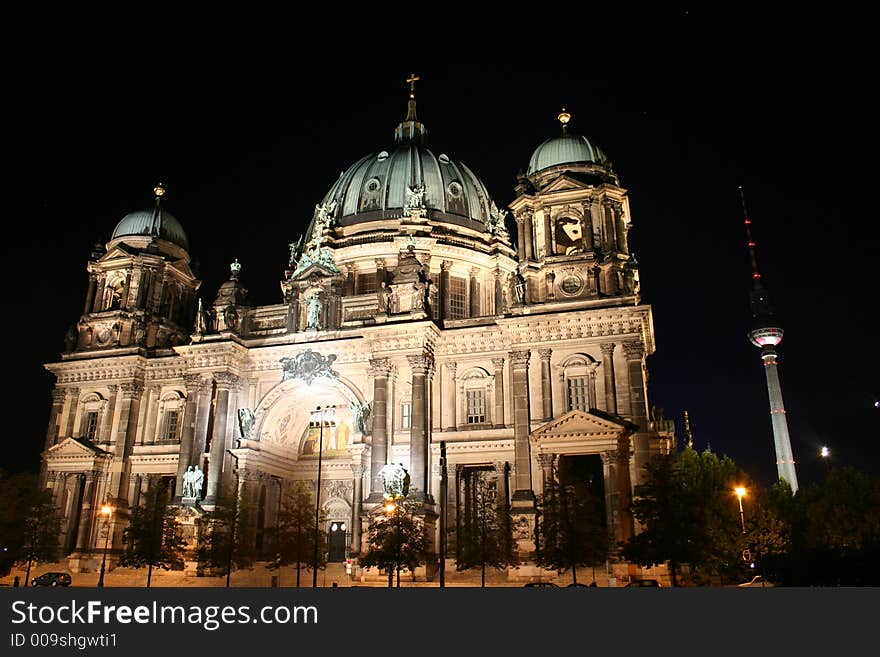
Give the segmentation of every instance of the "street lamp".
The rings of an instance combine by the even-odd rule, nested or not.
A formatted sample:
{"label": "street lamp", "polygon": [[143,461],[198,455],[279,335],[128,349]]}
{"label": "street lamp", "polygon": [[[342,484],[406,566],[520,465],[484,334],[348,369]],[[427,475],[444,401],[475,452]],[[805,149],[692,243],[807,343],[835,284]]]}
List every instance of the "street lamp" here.
{"label": "street lamp", "polygon": [[821,450],[820,451],[820,455],[823,459],[827,459],[830,458],[831,453],[829,448],[826,446],[822,446]]}
{"label": "street lamp", "polygon": [[[321,488],[322,460],[323,448],[323,429],[326,422],[334,423],[335,417],[335,406],[328,406],[324,407],[318,406],[312,415],[313,419],[317,417],[319,424],[318,466],[317,479],[314,532],[313,575],[313,587],[317,587],[317,577],[319,546],[319,539],[320,496]],[[329,414],[329,420],[326,419]]]}
{"label": "street lamp", "polygon": [[105,503],[101,508],[100,512],[105,518],[105,525],[106,529],[105,538],[105,542],[103,550],[103,555],[97,587],[104,587],[104,578],[106,566],[106,559],[110,533],[110,521],[113,511],[113,507]]}
{"label": "street lamp", "polygon": [[741,521],[742,529],[742,533],[745,534],[746,532],[744,520],[744,513],[742,503],[742,499],[746,494],[748,490],[744,487],[735,487],[734,491],[738,498],[739,504],[739,509]]}

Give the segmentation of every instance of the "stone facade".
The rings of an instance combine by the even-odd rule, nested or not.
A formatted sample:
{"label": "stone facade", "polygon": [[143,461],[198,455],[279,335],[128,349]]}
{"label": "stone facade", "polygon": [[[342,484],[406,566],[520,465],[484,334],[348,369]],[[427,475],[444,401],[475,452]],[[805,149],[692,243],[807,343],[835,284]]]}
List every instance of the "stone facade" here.
{"label": "stone facade", "polygon": [[[449,478],[447,530],[453,535],[467,469],[491,468],[502,500],[514,513],[518,549],[525,558],[534,550],[535,501],[555,459],[589,455],[601,460],[609,533],[618,541],[631,536],[634,526],[627,508],[650,455],[672,449],[673,433],[651,421],[646,393],[645,358],[655,351],[651,307],[640,303],[637,267],[626,242],[631,219],[627,199],[608,163],[574,161],[551,165],[520,179],[511,208],[518,238],[514,246],[502,210],[468,206],[460,197],[467,180],[450,180],[440,195],[426,178],[409,180],[397,208],[389,198],[379,210],[367,203],[372,182],[364,182],[365,197],[352,204],[350,184],[337,184],[317,208],[308,232],[293,246],[278,305],[251,306],[236,261],[212,305],[195,301],[198,285],[185,250],[157,233],[118,235],[92,255],[86,308],[61,360],[45,366],[56,376],[43,467],[46,485],[54,492],[72,568],[101,549],[108,530],[112,549],[119,550],[128,509],[137,504],[153,478],[163,478],[179,499],[185,472],[196,465],[206,474],[199,505],[211,509],[220,486],[238,479],[260,503],[263,528],[274,525],[280,493],[291,481],[316,481],[321,460],[321,503],[327,514],[327,527],[345,527],[345,556],[361,553],[367,515],[382,499],[378,470],[387,463],[403,463],[427,514],[433,519],[440,504],[439,445],[446,441]],[[408,118],[398,129],[396,147],[428,158],[412,99]],[[317,429],[316,408],[333,408],[333,422]],[[117,510],[108,522],[98,510],[108,500]],[[441,154],[439,168],[455,164]],[[381,164],[390,158],[384,150],[375,159]],[[431,522],[436,543],[442,529]]]}

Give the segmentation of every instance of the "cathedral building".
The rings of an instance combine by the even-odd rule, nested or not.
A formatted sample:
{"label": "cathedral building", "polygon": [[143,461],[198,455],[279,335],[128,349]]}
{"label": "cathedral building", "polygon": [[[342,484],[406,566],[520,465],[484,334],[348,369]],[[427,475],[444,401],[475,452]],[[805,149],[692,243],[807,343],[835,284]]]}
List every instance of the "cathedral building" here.
{"label": "cathedral building", "polygon": [[167,209],[160,184],[152,208],[122,217],[106,245],[97,245],[87,263],[88,287],[81,317],[68,334],[61,360],[45,365],[56,377],[43,457],[43,474],[62,518],[62,542],[73,569],[94,569],[103,547],[101,505],[113,505],[110,550],[120,550],[125,520],[153,481],[161,479],[184,515],[213,507],[221,486],[237,484],[259,509],[257,536],[275,524],[280,494],[294,481],[309,481],[325,512],[331,562],[363,554],[369,514],[383,499],[382,467],[400,463],[409,472],[411,495],[421,502],[437,547],[440,535],[440,444],[445,443],[448,477],[446,533],[450,556],[469,518],[468,503],[475,476],[491,476],[499,503],[511,511],[519,555],[533,554],[536,501],[549,477],[584,479],[600,494],[611,542],[625,541],[635,531],[628,507],[651,455],[672,450],[674,438],[667,424],[652,421],[646,394],[645,358],[655,350],[651,308],[640,301],[638,267],[627,242],[632,220],[627,195],[603,150],[569,129],[570,115],[562,110],[558,132],[536,147],[507,211],[495,204],[478,176],[460,160],[431,150],[411,89],[407,113],[386,147],[363,157],[345,170],[317,205],[307,231],[292,245],[277,304],[260,306],[249,303],[245,265],[234,262],[215,299],[202,301],[183,225]]}

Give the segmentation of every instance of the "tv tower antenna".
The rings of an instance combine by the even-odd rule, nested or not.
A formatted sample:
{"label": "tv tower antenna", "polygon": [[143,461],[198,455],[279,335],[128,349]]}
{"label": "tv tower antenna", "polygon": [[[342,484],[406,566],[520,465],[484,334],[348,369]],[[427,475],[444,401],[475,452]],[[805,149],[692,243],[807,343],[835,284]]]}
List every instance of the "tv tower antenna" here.
{"label": "tv tower antenna", "polygon": [[760,348],[766,376],[778,474],[779,478],[787,481],[793,492],[797,492],[798,485],[787,422],[779,378],[776,347],[782,340],[784,332],[774,317],[768,294],[761,281],[761,276],[758,270],[755,250],[756,246],[751,233],[751,223],[748,213],[743,189],[741,185],[739,189],[741,199],[748,246],[752,268],[752,289],[750,293],[750,303],[753,320],[749,338],[753,345]]}

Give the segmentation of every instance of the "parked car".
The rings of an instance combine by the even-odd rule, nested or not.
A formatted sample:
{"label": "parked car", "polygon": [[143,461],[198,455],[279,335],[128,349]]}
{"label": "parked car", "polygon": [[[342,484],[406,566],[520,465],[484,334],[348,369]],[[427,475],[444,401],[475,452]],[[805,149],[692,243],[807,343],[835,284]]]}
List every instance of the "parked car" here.
{"label": "parked car", "polygon": [[49,586],[53,587],[60,586],[70,586],[72,582],[70,573],[58,572],[48,572],[32,579],[31,585],[35,587],[40,586]]}
{"label": "parked car", "polygon": [[531,588],[543,588],[548,587],[559,588],[556,584],[549,582],[535,581],[537,582],[529,582],[523,585],[524,587]]}
{"label": "parked car", "polygon": [[634,579],[623,588],[648,587],[661,587],[660,583],[654,579]]}
{"label": "parked car", "polygon": [[773,587],[777,585],[766,580],[763,576],[759,575],[755,575],[749,582],[742,583],[737,586],[740,587]]}

